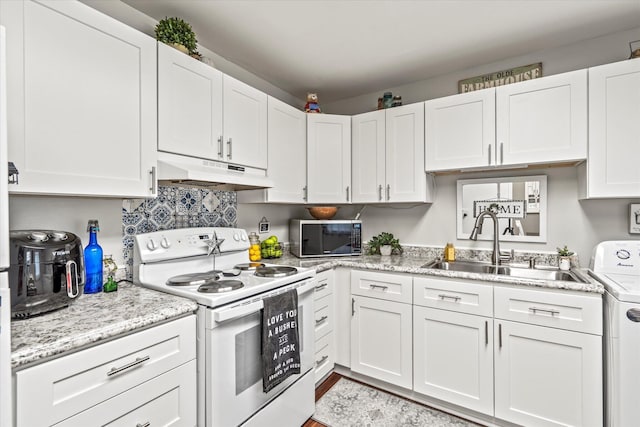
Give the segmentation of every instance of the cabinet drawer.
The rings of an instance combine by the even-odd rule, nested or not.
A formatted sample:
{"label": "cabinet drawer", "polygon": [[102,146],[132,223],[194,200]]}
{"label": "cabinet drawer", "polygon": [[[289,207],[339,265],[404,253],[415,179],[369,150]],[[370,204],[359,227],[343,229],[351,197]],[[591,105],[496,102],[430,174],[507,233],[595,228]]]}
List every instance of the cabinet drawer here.
{"label": "cabinet drawer", "polygon": [[[17,425],[31,426],[40,425],[51,425],[98,404],[176,367],[196,358],[195,335],[195,314],[111,341],[20,371],[16,372],[16,399],[18,403],[16,413]],[[38,410],[34,411],[29,402],[38,402]]]}
{"label": "cabinet drawer", "polygon": [[333,274],[333,270],[329,270],[324,272],[318,273],[316,276],[317,283],[315,287],[315,291],[314,296],[316,301],[329,295],[333,293],[333,279],[332,281]]}
{"label": "cabinet drawer", "polygon": [[185,364],[93,407],[56,425],[62,427],[98,425],[109,426],[195,426],[197,422],[196,393],[196,361],[193,360]]}
{"label": "cabinet drawer", "polygon": [[549,291],[515,288],[495,287],[494,292],[496,318],[581,332],[602,335],[602,297],[596,294],[582,295],[575,293],[568,293],[561,291]]}
{"label": "cabinet drawer", "polygon": [[315,338],[318,339],[333,330],[334,317],[333,314],[332,296],[330,295],[315,301]]}
{"label": "cabinet drawer", "polygon": [[493,286],[464,281],[448,280],[418,277],[420,278],[414,278],[414,296],[413,303],[417,305],[491,317],[493,316]]}
{"label": "cabinet drawer", "polygon": [[358,295],[411,304],[412,300],[412,288],[413,278],[409,276],[394,274],[354,270],[351,274],[351,294]]}
{"label": "cabinet drawer", "polygon": [[315,341],[315,364],[314,368],[315,382],[317,383],[333,369],[335,361],[334,351],[333,336],[331,333]]}

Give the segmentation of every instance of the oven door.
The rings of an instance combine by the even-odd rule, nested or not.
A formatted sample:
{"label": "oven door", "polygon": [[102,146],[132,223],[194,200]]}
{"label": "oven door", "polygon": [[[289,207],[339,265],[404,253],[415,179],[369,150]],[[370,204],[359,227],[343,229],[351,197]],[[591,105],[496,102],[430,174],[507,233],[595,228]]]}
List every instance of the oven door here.
{"label": "oven door", "polygon": [[[206,343],[206,383],[205,388],[206,426],[237,426],[245,421],[285,390],[313,367],[314,347],[314,320],[313,291],[315,287],[315,279],[307,279],[300,282],[280,288],[276,292],[293,288],[298,289],[298,312],[301,370],[300,374],[292,375],[267,393],[263,393],[261,346],[261,310],[263,306],[261,298],[274,294],[268,292],[248,302],[207,310],[205,339]],[[313,399],[313,390],[310,390],[309,398]]]}

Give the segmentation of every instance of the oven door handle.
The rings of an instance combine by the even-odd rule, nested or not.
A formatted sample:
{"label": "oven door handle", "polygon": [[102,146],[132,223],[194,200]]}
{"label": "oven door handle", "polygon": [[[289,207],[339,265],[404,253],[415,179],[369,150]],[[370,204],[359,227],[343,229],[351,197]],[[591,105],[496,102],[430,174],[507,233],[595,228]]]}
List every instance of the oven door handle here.
{"label": "oven door handle", "polygon": [[[222,310],[216,310],[214,313],[214,318],[216,322],[224,322],[233,319],[245,316],[249,314],[254,313],[260,310],[264,307],[263,300],[257,301],[242,305],[232,307]],[[308,280],[307,282],[296,288],[298,292],[298,296],[300,296],[311,291],[315,290],[316,282],[315,280]]]}

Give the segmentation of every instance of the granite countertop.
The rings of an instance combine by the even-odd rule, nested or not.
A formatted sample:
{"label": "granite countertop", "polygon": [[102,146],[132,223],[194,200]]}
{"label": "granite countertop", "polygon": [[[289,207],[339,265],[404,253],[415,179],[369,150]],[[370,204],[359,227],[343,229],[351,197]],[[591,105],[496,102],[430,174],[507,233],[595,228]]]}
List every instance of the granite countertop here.
{"label": "granite countertop", "polygon": [[474,280],[502,284],[577,291],[600,294],[604,294],[604,286],[589,276],[586,269],[575,268],[588,283],[561,281],[548,281],[536,279],[527,279],[501,275],[452,271],[423,268],[421,266],[435,259],[436,256],[426,257],[403,255],[382,256],[378,255],[368,255],[344,257],[298,258],[286,253],[282,258],[263,260],[263,262],[301,267],[315,268],[319,272],[337,267],[345,267],[350,268],[433,276]]}
{"label": "granite countertop", "polygon": [[128,283],[120,283],[117,292],[82,295],[68,307],[35,317],[11,322],[11,344],[12,348],[11,361],[13,370],[20,369],[41,362],[70,351],[74,351],[111,338],[125,335],[138,329],[192,313],[198,308],[195,301],[144,288]]}

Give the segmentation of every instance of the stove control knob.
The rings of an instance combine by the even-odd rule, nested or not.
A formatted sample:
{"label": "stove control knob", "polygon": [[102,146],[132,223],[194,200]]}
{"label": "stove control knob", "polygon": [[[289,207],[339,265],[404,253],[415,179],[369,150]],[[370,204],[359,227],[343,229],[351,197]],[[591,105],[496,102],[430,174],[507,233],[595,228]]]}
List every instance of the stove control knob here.
{"label": "stove control knob", "polygon": [[242,232],[241,233],[241,240],[243,241],[247,241],[247,237],[246,233]]}
{"label": "stove control knob", "polygon": [[630,258],[631,257],[631,253],[627,250],[623,249],[621,249],[616,252],[616,256],[620,259],[625,260]]}
{"label": "stove control knob", "polygon": [[155,241],[153,239],[149,239],[147,242],[147,248],[151,251],[153,251],[157,249],[157,245]]}
{"label": "stove control knob", "polygon": [[164,249],[168,249],[171,245],[170,241],[166,238],[168,237],[163,237],[160,244]]}
{"label": "stove control knob", "polygon": [[240,235],[238,233],[234,233],[233,235],[233,239],[236,241],[240,241]]}

